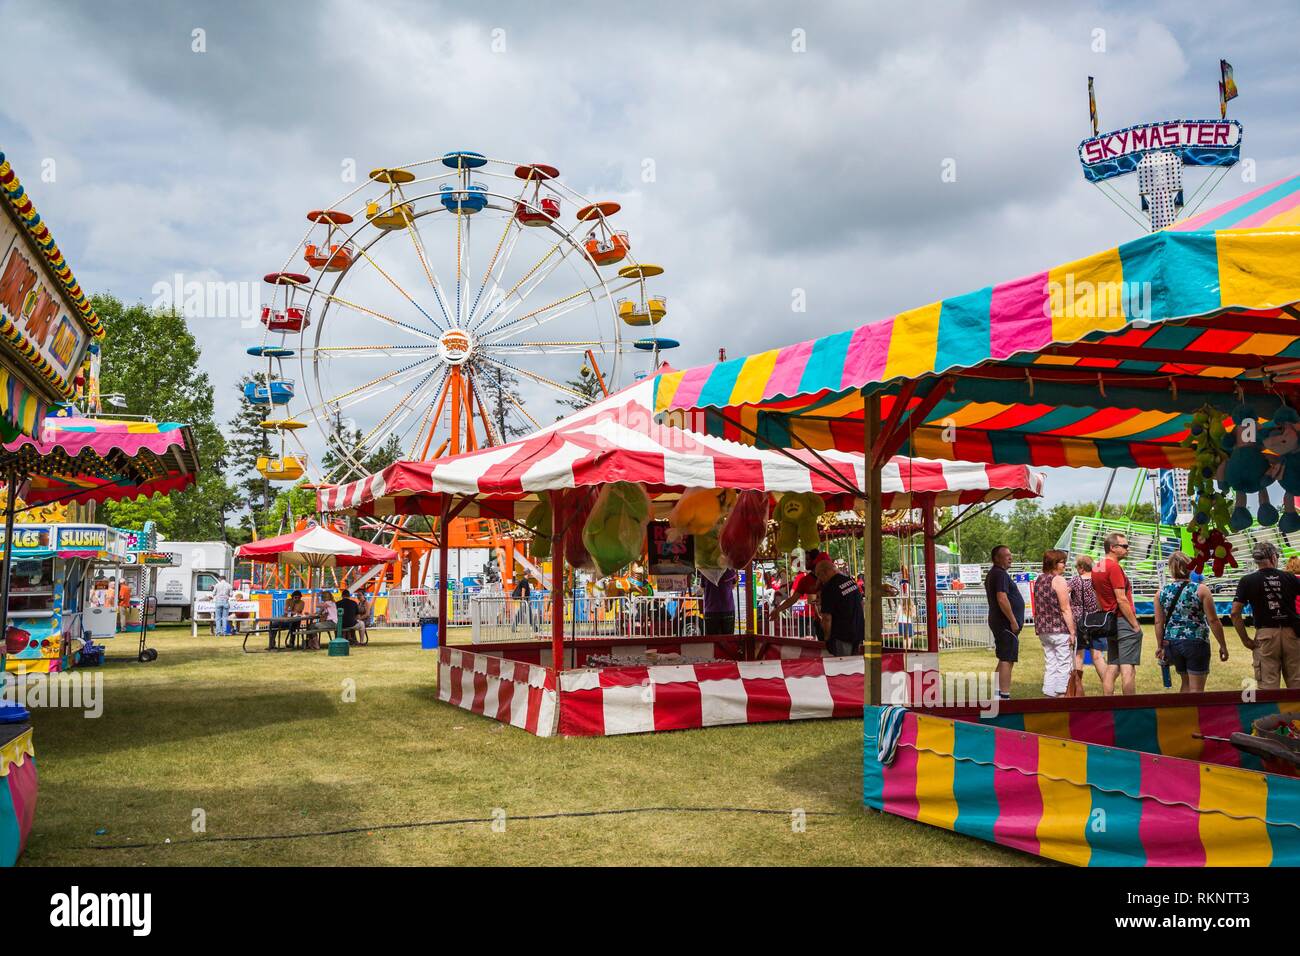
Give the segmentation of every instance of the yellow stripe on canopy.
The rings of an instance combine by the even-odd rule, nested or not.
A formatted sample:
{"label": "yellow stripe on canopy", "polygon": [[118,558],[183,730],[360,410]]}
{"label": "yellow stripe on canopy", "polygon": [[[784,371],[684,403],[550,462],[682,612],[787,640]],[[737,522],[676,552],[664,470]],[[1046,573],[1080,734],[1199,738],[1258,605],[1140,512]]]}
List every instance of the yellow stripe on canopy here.
{"label": "yellow stripe on canopy", "polygon": [[1049,270],[1049,288],[1054,292],[1049,298],[1052,315],[1052,337],[1057,342],[1073,342],[1090,333],[1101,330],[1116,330],[1124,327],[1126,320],[1123,304],[1124,275],[1119,250],[1114,248],[1077,261]]}
{"label": "yellow stripe on canopy", "polygon": [[764,389],[775,367],[779,351],[774,349],[747,357],[731,392],[729,402],[733,405],[762,401],[764,395]]}
{"label": "yellow stripe on canopy", "polygon": [[942,302],[937,302],[899,314],[894,318],[885,370],[883,378],[904,377],[910,378],[932,372],[935,368]]}
{"label": "yellow stripe on canopy", "polygon": [[1300,272],[1295,265],[1296,244],[1292,242],[1277,242],[1266,230],[1223,230],[1216,234],[1221,302],[1223,306],[1239,305],[1257,309],[1273,306],[1280,307],[1300,300]]}

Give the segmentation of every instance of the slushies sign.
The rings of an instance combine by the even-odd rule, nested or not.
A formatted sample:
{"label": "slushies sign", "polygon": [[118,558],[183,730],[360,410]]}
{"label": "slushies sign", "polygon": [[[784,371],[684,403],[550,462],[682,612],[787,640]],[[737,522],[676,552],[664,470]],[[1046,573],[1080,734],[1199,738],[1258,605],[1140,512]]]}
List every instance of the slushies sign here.
{"label": "slushies sign", "polygon": [[1139,125],[1086,139],[1079,144],[1079,154],[1086,180],[1093,183],[1135,172],[1142,158],[1150,152],[1170,152],[1176,154],[1184,166],[1231,166],[1240,160],[1242,125],[1234,120],[1175,120]]}

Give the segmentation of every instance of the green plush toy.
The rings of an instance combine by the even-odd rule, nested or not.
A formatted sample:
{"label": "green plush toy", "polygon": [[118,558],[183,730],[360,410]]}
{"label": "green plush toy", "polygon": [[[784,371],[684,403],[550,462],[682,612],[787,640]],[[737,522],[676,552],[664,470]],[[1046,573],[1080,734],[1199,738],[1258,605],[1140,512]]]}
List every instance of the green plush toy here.
{"label": "green plush toy", "polygon": [[532,533],[531,554],[536,559],[548,560],[552,553],[552,510],[549,494],[543,492],[537,503],[525,518],[524,525]]}
{"label": "green plush toy", "polygon": [[805,549],[817,548],[819,541],[817,519],[825,510],[825,504],[819,496],[812,492],[786,493],[778,504],[775,516],[778,523],[776,542],[779,551],[788,552],[798,547]]}
{"label": "green plush toy", "polygon": [[643,487],[636,483],[619,481],[607,484],[602,489],[583,528],[583,544],[593,560],[598,571],[605,576],[618,573],[641,556],[644,547],[646,528],[650,518],[650,501]]}
{"label": "green plush toy", "polygon": [[694,557],[696,569],[715,583],[724,571],[723,555],[721,550],[719,537],[720,531],[716,528],[709,532],[694,535]]}

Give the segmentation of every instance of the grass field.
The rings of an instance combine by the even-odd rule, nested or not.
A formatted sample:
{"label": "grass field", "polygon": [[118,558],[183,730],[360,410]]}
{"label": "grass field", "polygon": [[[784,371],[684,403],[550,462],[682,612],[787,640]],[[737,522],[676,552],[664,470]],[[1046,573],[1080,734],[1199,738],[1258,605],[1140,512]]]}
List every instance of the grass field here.
{"label": "grass field", "polygon": [[[104,667],[104,714],[95,720],[70,710],[37,710],[33,714],[41,787],[35,824],[22,863],[27,865],[596,864],[1021,864],[1037,862],[1025,855],[894,817],[867,813],[861,806],[861,721],[809,721],[597,739],[543,739],[435,702],[435,662],[411,631],[381,631],[346,659],[319,653],[241,654],[238,639],[190,638],[188,630],[164,629],[150,639],[160,654],[155,663],[111,662]],[[1029,634],[1014,681],[1017,696],[1037,694],[1043,657]],[[990,652],[961,652],[944,655],[944,669],[990,669]],[[1233,663],[1212,675],[1211,688],[1225,687],[1248,658],[1237,644]],[[526,820],[524,816],[640,808],[695,808]],[[1143,690],[1159,688],[1158,668],[1143,668]],[[110,656],[125,657],[135,642],[110,641]],[[807,813],[806,831],[795,832],[790,815],[798,808]],[[505,813],[504,833],[487,823],[498,810]],[[193,832],[192,821],[201,813],[207,832]],[[345,684],[355,688],[355,701],[345,701]]]}

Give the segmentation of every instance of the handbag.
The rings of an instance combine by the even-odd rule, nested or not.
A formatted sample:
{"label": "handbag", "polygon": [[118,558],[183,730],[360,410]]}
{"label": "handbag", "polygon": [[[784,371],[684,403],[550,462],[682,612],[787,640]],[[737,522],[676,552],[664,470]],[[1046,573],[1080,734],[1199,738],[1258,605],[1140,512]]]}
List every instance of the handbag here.
{"label": "handbag", "polygon": [[1088,637],[1092,639],[1103,637],[1108,638],[1116,636],[1117,632],[1117,617],[1115,611],[1107,611],[1100,610],[1084,614],[1082,622],[1083,629]]}

